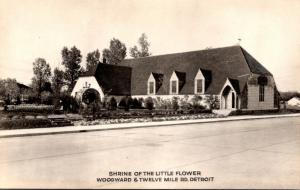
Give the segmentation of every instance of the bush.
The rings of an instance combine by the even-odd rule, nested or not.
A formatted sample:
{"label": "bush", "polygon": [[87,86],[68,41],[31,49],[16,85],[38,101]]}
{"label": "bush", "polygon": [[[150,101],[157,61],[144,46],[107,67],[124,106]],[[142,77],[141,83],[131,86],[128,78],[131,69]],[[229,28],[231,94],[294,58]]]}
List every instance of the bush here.
{"label": "bush", "polygon": [[143,98],[139,98],[138,100],[139,104],[141,107],[142,108],[143,108],[144,100]]}
{"label": "bush", "polygon": [[159,97],[158,96],[155,100],[154,98],[155,106],[157,109],[172,109],[172,102],[170,100],[166,100],[162,99]]}
{"label": "bush", "polygon": [[220,107],[220,102],[217,96],[211,95],[206,99],[206,100],[209,105],[210,109],[219,109]]}
{"label": "bush", "polygon": [[200,110],[205,109],[205,105],[204,107],[201,103],[202,97],[197,95],[194,95],[192,99],[192,107],[195,112],[199,111]]}
{"label": "bush", "polygon": [[123,97],[120,101],[119,104],[120,109],[121,108],[123,108],[126,110],[124,111],[129,111],[130,105],[132,105],[132,98],[128,96]]}
{"label": "bush", "polygon": [[146,109],[151,110],[155,107],[154,106],[153,99],[150,97],[149,97],[145,99],[145,105]]}
{"label": "bush", "polygon": [[69,95],[66,94],[61,97],[62,102],[63,110],[67,112],[78,113],[79,109],[79,105],[76,99],[73,97]]}
{"label": "bush", "polygon": [[184,98],[181,98],[179,103],[180,107],[181,110],[186,111],[190,111],[192,109],[192,105],[188,100],[188,96],[186,95],[185,94]]}
{"label": "bush", "polygon": [[113,96],[109,101],[108,105],[108,109],[111,110],[116,110],[117,108],[117,102],[115,98]]}
{"label": "bush", "polygon": [[107,96],[104,96],[102,101],[101,104],[102,108],[104,108],[108,109],[109,105],[109,102]]}
{"label": "bush", "polygon": [[0,121],[0,129],[4,130],[13,129],[19,129],[34,128],[38,128],[51,127],[51,122],[47,119],[16,119],[12,120],[6,120]]}
{"label": "bush", "polygon": [[138,109],[142,108],[142,102],[140,101],[136,98],[135,97],[132,101],[132,108],[137,109]]}
{"label": "bush", "polygon": [[178,98],[179,97],[173,97],[172,100],[172,109],[176,111],[179,109]]}

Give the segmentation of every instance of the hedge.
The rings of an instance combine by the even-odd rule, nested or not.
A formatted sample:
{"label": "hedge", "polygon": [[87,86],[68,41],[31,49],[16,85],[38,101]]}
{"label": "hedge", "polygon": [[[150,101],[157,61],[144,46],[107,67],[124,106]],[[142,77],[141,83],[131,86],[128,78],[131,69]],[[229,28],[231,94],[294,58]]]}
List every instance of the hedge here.
{"label": "hedge", "polygon": [[47,119],[16,119],[12,120],[6,120],[0,121],[0,129],[4,130],[15,129],[23,129],[36,128],[40,128],[51,127],[51,121]]}
{"label": "hedge", "polygon": [[42,105],[26,104],[23,104],[19,105],[8,105],[7,108],[7,112],[24,112],[41,113],[52,113],[54,110],[54,106],[52,105]]}

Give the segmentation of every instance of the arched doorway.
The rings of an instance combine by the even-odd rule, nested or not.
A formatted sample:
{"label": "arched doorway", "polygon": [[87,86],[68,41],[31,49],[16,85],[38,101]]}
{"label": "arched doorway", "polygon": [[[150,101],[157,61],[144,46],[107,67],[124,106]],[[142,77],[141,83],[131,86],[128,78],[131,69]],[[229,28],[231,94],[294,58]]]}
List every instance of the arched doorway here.
{"label": "arched doorway", "polygon": [[89,104],[95,102],[100,101],[100,96],[99,92],[96,89],[90,88],[86,90],[85,90],[82,96],[82,100],[85,104]]}
{"label": "arched doorway", "polygon": [[221,100],[222,98],[221,109],[235,109],[236,107],[236,95],[234,91],[230,86],[226,86],[223,90]]}

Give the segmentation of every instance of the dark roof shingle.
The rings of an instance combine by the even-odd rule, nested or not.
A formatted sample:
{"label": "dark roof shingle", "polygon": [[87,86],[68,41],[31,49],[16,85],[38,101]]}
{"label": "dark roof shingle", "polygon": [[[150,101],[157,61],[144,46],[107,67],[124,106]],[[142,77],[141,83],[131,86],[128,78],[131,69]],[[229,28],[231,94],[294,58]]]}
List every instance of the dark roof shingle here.
{"label": "dark roof shingle", "polygon": [[132,69],[130,67],[120,66],[108,64],[104,64],[100,63],[94,72],[94,75],[99,84],[104,91],[104,93],[108,93],[110,95],[130,95],[131,93],[131,71]]}
{"label": "dark roof shingle", "polygon": [[178,94],[194,94],[194,79],[199,69],[201,70],[205,80],[205,94],[219,94],[227,78],[228,78],[238,93],[244,88],[250,74],[253,73],[264,75],[273,75],[240,46],[231,46],[227,47],[189,52],[162,55],[133,59],[125,59],[118,65],[100,64],[82,76],[95,76],[100,86],[113,95],[147,95],[147,82],[150,75],[152,73],[155,79],[160,81],[162,83],[157,90],[157,95],[165,95],[169,94],[170,77],[175,70],[177,77],[184,83]]}
{"label": "dark roof shingle", "polygon": [[267,74],[270,73],[253,58],[246,53],[240,46],[232,46],[228,47],[204,50],[155,56],[133,59],[126,59],[121,62],[120,65],[127,66],[132,68],[131,89],[131,95],[147,95],[147,80],[151,73],[151,72],[158,73],[163,73],[163,84],[156,94],[161,95],[169,94],[169,81],[172,73],[175,71],[181,72],[186,74],[185,79],[185,84],[182,88],[179,94],[194,94],[194,79],[199,69],[206,71],[204,76],[212,81],[206,84],[206,94],[219,94],[227,78],[239,80],[239,89],[243,89],[250,73]]}

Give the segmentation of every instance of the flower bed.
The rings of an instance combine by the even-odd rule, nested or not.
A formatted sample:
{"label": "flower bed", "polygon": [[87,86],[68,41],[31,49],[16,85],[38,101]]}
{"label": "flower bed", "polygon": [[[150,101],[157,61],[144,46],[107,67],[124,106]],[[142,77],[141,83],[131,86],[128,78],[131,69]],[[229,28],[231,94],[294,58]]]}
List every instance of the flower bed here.
{"label": "flower bed", "polygon": [[224,117],[211,113],[203,113],[201,114],[186,115],[166,116],[162,116],[144,117],[128,118],[108,119],[99,119],[91,121],[86,120],[76,121],[74,123],[75,126],[83,126],[94,125],[109,124],[124,123],[143,122],[163,121],[185,120],[203,119],[212,118],[219,118]]}
{"label": "flower bed", "polygon": [[141,109],[131,109],[130,111],[118,110],[110,111],[112,110],[99,110],[93,114],[90,111],[88,114],[84,113],[82,114],[84,118],[89,118],[93,116],[96,119],[118,119],[123,118],[121,119],[137,118],[141,118],[154,117],[159,116],[157,117],[162,117],[169,116],[167,117],[176,116],[192,115],[199,114],[209,114],[213,112],[210,110],[179,110],[175,111],[172,109],[157,109],[153,110]]}

